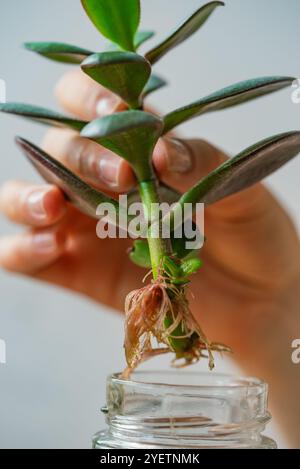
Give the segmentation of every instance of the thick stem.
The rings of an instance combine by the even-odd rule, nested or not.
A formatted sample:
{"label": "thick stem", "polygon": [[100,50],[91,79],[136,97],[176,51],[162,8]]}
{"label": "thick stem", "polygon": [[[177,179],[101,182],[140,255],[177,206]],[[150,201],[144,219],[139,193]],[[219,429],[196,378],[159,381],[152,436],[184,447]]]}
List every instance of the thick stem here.
{"label": "thick stem", "polygon": [[[172,249],[170,240],[162,238],[162,225],[161,221],[162,215],[153,204],[159,204],[160,200],[157,188],[157,182],[155,179],[139,183],[139,190],[144,209],[145,217],[150,227],[148,230],[147,236],[150,254],[153,276],[154,280],[158,278],[159,272],[162,266],[163,257],[172,255]],[[198,340],[199,336],[196,331],[189,337],[182,337],[186,334],[186,330],[183,317],[182,320],[168,339],[169,344],[172,350],[176,353],[176,357],[179,358],[191,355],[194,349],[195,336]],[[166,317],[164,323],[165,330],[169,329],[172,325],[175,317],[169,312]],[[170,289],[168,294],[172,302],[173,294]],[[186,297],[184,291],[182,296]],[[171,278],[169,283],[172,283]]]}
{"label": "thick stem", "polygon": [[[162,214],[157,212],[153,204],[160,204],[160,199],[158,191],[158,182],[154,173],[154,178],[148,181],[139,182],[139,191],[144,210],[145,217],[151,227],[148,230],[147,237],[151,259],[152,273],[154,280],[158,278],[159,272],[162,266],[163,257],[172,255],[172,247],[170,239],[164,239],[162,236]],[[188,350],[192,343],[192,338],[188,338],[184,339],[179,337],[185,334],[182,322],[176,329],[173,333],[174,336],[178,335],[179,339],[173,338],[169,338],[169,344],[176,354],[177,357],[184,353],[185,350]],[[164,324],[166,330],[173,324],[173,319],[169,314],[166,318]]]}
{"label": "thick stem", "polygon": [[153,278],[156,279],[158,275],[162,260],[165,255],[169,254],[169,244],[167,240],[161,238],[161,226],[160,219],[157,219],[157,211],[153,204],[159,204],[160,202],[157,186],[155,179],[139,183],[139,190],[144,208],[145,216],[150,225],[150,228],[147,235],[152,266]]}

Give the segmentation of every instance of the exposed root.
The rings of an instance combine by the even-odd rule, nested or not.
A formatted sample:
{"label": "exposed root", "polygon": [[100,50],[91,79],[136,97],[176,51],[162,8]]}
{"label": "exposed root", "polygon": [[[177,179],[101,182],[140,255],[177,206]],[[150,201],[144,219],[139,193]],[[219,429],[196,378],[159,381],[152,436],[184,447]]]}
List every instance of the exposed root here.
{"label": "exposed root", "polygon": [[[178,368],[184,368],[188,366],[196,363],[202,358],[208,359],[209,364],[209,368],[212,370],[214,367],[214,360],[213,356],[212,351],[215,351],[220,353],[225,352],[230,353],[232,352],[231,348],[225,345],[218,343],[210,343],[209,349],[206,348],[204,344],[198,341],[193,348],[189,351],[185,353],[183,357],[175,357],[171,363],[173,367]],[[205,351],[209,352],[206,355]]]}
{"label": "exposed root", "polygon": [[[183,367],[195,363],[202,357],[208,358],[209,369],[213,369],[214,365],[213,351],[227,352],[231,349],[224,345],[210,342],[194,318],[190,310],[186,296],[185,287],[172,285],[165,276],[160,277],[143,288],[130,292],[126,298],[125,307],[126,318],[125,325],[125,338],[124,347],[128,368],[123,372],[123,377],[128,377],[131,371],[144,361],[163,353],[174,352],[176,356],[172,363],[174,367]],[[164,345],[167,347],[154,348],[152,344],[156,341],[160,345]]]}
{"label": "exposed root", "polygon": [[[170,348],[163,347],[165,348],[160,348],[152,349],[150,353],[144,353],[139,364],[140,364],[148,360],[148,359],[156,357],[156,356],[172,352]],[[130,366],[126,367],[124,371],[122,372],[121,377],[125,379],[128,379],[133,370]]]}

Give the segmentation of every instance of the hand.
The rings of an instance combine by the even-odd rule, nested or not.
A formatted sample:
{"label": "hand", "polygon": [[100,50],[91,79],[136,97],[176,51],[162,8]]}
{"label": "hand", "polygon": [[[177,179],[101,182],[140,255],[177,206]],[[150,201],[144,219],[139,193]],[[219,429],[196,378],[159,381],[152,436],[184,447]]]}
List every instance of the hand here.
{"label": "hand", "polygon": [[[191,298],[192,311],[211,340],[223,342],[232,347],[240,364],[252,370],[263,370],[264,356],[259,363],[267,332],[270,357],[279,345],[274,342],[285,318],[281,306],[287,298],[298,298],[300,253],[298,236],[288,215],[268,190],[260,183],[251,188],[228,198],[206,209],[205,230],[207,241],[201,253],[204,265],[193,279],[192,288],[195,298]],[[126,294],[140,285],[145,272],[128,261],[127,249],[133,241],[115,239],[99,240],[96,236],[96,222],[80,213],[66,203],[60,190],[50,185],[34,185],[17,181],[5,183],[0,195],[0,209],[11,220],[29,227],[24,234],[3,238],[0,243],[0,264],[7,270],[24,274],[68,288],[122,311]],[[135,183],[134,175],[126,162],[95,143],[87,141],[71,131],[51,130],[45,137],[44,149],[86,180],[110,194],[128,191]],[[153,156],[154,166],[161,179],[179,191],[184,191],[226,159],[224,153],[202,140],[180,140],[166,138],[159,141]],[[78,71],[67,74],[58,84],[56,93],[61,105],[67,110],[79,118],[90,120],[101,114],[106,114],[125,108],[119,100]]]}

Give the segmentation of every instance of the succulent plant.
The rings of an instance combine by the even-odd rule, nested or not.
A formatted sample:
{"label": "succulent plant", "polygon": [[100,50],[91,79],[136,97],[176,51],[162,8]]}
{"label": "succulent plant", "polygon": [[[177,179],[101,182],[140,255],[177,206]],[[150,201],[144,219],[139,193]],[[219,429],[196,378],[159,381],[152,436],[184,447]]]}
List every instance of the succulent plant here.
{"label": "succulent plant", "polygon": [[[262,77],[248,80],[227,87],[173,111],[162,117],[143,110],[146,96],[166,85],[166,81],[153,73],[153,65],[197,31],[217,8],[224,5],[221,1],[213,1],[202,6],[183,22],[163,41],[143,55],[137,53],[138,48],[155,34],[150,31],[139,31],[140,15],[140,0],[82,0],[82,4],[89,18],[99,31],[110,43],[106,51],[100,53],[67,44],[38,42],[25,44],[26,48],[54,61],[78,65],[88,76],[120,97],[127,105],[127,110],[87,122],[31,105],[12,103],[1,104],[0,111],[29,118],[50,125],[67,127],[80,132],[82,137],[92,140],[114,152],[129,162],[136,176],[136,191],[131,200],[141,199],[148,223],[147,240],[136,240],[129,255],[133,262],[144,268],[151,269],[152,281],[138,290],[128,294],[125,306],[126,317],[125,348],[128,370],[135,368],[140,362],[156,354],[171,352],[185,364],[193,363],[203,356],[208,356],[210,369],[214,365],[212,351],[227,351],[230,347],[212,342],[207,338],[193,317],[188,305],[187,292],[190,276],[200,268],[201,264],[197,252],[185,249],[185,239],[173,237],[166,239],[161,235],[162,226],[168,222],[175,230],[175,218],[186,202],[196,208],[197,203],[212,204],[257,182],[296,156],[300,150],[300,131],[295,131],[273,136],[254,145],[227,161],[205,177],[184,194],[180,195],[160,182],[152,166],[152,152],[159,138],[188,120],[208,112],[224,109],[265,95],[291,85],[294,77],[278,76]],[[31,143],[21,138],[17,138],[18,144],[35,167],[46,180],[59,186],[71,203],[88,215],[97,218],[97,206],[103,202],[110,202],[118,212],[122,209],[117,201],[88,185],[49,155]],[[168,213],[160,218],[153,214],[152,205],[165,200],[176,202]],[[154,226],[158,230],[159,236],[154,236]],[[155,339],[160,347],[154,348]]]}

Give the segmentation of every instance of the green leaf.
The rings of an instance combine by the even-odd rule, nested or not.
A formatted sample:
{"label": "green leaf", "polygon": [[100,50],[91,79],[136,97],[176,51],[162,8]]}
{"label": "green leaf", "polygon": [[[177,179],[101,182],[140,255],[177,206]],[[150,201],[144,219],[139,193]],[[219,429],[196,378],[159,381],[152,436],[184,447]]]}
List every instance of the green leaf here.
{"label": "green leaf", "polygon": [[165,271],[170,277],[174,278],[178,277],[176,278],[182,277],[182,271],[180,265],[175,260],[168,256],[164,256],[163,258],[162,265]]}
{"label": "green leaf", "polygon": [[173,212],[182,208],[185,203],[191,203],[195,206],[196,203],[212,204],[239,191],[243,190],[258,182],[278,169],[297,155],[300,151],[300,131],[294,131],[277,135],[264,140],[248,148],[236,156],[227,161],[200,181],[180,198],[179,203]]}
{"label": "green leaf", "polygon": [[[129,256],[133,263],[141,267],[147,268],[151,268],[151,260],[149,248],[147,241],[143,240],[136,240],[133,245],[133,247],[130,252]],[[186,249],[186,241],[192,241],[191,239],[187,239],[184,235],[180,238],[171,237],[172,250],[178,259],[186,259],[187,265],[188,266],[192,265],[187,261],[194,259],[196,254],[199,250]],[[193,229],[196,229],[196,226],[193,222]]]}
{"label": "green leaf", "polygon": [[201,267],[203,264],[201,260],[201,259],[194,257],[190,258],[192,259],[188,259],[184,261],[181,265],[181,268],[184,274],[184,275],[188,276],[192,274],[197,272]]}
{"label": "green leaf", "polygon": [[186,284],[189,280],[190,276],[198,271],[202,265],[202,261],[197,257],[193,257],[189,259],[184,260],[179,263],[170,257],[166,255],[163,260],[163,267],[168,276],[172,279],[172,283],[177,284]]}
{"label": "green leaf", "polygon": [[130,52],[113,51],[115,52],[107,52],[91,55],[82,63],[81,67],[84,72],[97,82],[119,96],[132,107],[139,107],[140,103],[139,98],[151,74],[151,66],[141,55]]}
{"label": "green leaf", "polygon": [[132,262],[140,267],[147,268],[151,268],[151,263],[149,247],[147,242],[143,240],[136,240],[134,243],[132,248],[129,254],[129,256]]}
{"label": "green leaf", "polygon": [[19,103],[0,103],[0,112],[2,112],[28,118],[43,124],[55,126],[60,127],[68,127],[74,130],[80,131],[87,123],[87,122],[75,119],[68,117],[47,109],[27,104]]}
{"label": "green leaf", "polygon": [[220,90],[189,105],[185,106],[170,113],[164,117],[165,126],[164,133],[168,132],[175,127],[184,122],[205,113],[224,109],[259,97],[279,90],[290,85],[295,79],[291,77],[271,76],[252,79],[240,82]]}
{"label": "green leaf", "polygon": [[151,39],[155,34],[154,31],[143,31],[141,30],[136,33],[134,41],[135,48],[136,50],[147,41]]}
{"label": "green leaf", "polygon": [[[147,241],[141,240],[137,240],[134,244],[130,256],[131,260],[136,264],[142,267],[151,268],[151,262],[149,249]],[[171,236],[172,250],[178,259],[188,259],[196,254],[200,250],[187,249],[186,244],[187,241],[191,242],[196,240],[194,239],[187,239],[184,234],[183,237],[176,238]],[[158,191],[161,202],[166,202],[171,205],[177,202],[180,198],[180,194],[172,188],[161,182],[158,188]],[[128,207],[137,202],[141,202],[141,198],[137,189],[133,189],[128,195]],[[194,232],[197,230],[198,237],[201,237],[199,230],[193,221],[192,227]]]}
{"label": "green leaf", "polygon": [[89,17],[101,34],[113,42],[117,44],[124,50],[135,51],[134,39],[140,22],[140,0],[81,0],[84,8]]}
{"label": "green leaf", "polygon": [[[196,241],[196,234],[193,239],[187,239],[185,235],[183,229],[183,236],[179,238],[174,237],[174,235],[171,236],[172,248],[173,253],[175,254],[178,259],[182,259],[189,258],[196,255],[195,254],[199,251],[199,249],[195,249],[187,248],[186,245],[187,242],[191,242]],[[194,222],[192,223],[193,227],[193,231],[197,230],[198,239],[204,240],[203,239],[203,234],[202,237],[199,229],[195,223]]]}
{"label": "green leaf", "polygon": [[93,140],[127,160],[133,168],[139,181],[149,181],[153,176],[153,172],[151,159],[154,147],[162,132],[163,124],[161,119],[149,113],[141,111],[125,111],[94,120],[83,129],[81,133],[82,136]]}
{"label": "green leaf", "polygon": [[143,97],[145,97],[163,87],[167,85],[167,83],[165,80],[158,76],[154,74],[152,74],[145,87],[143,91]]}
{"label": "green leaf", "polygon": [[90,51],[76,46],[63,43],[53,42],[29,42],[24,44],[25,48],[49,59],[60,62],[72,64],[79,64],[87,57],[94,53]]}
{"label": "green leaf", "polygon": [[[278,169],[300,153],[300,131],[294,131],[274,136],[259,142],[245,150],[236,156],[230,159],[217,168],[201,180],[181,197],[178,202],[164,218],[162,222],[168,226],[172,225],[177,216],[179,220],[185,204],[192,204],[195,210],[197,203],[212,204],[218,201],[245,189],[258,182]],[[179,251],[184,246],[179,237],[178,252],[172,242],[173,248],[179,258],[183,258],[185,254]]]}
{"label": "green leaf", "polygon": [[96,214],[97,208],[100,203],[111,203],[118,210],[119,208],[118,203],[104,194],[96,190],[87,184],[56,160],[36,146],[20,137],[16,137],[16,142],[29,160],[45,180],[50,183],[58,186],[64,193],[69,201],[71,201],[79,210],[88,215],[95,218],[98,218]]}
{"label": "green leaf", "polygon": [[212,13],[216,7],[220,6],[224,6],[224,3],[220,1],[213,1],[201,7],[188,18],[169,36],[162,42],[146,54],[146,57],[152,65],[156,62],[168,52],[172,49],[177,46],[183,42],[196,32],[206,21]]}

